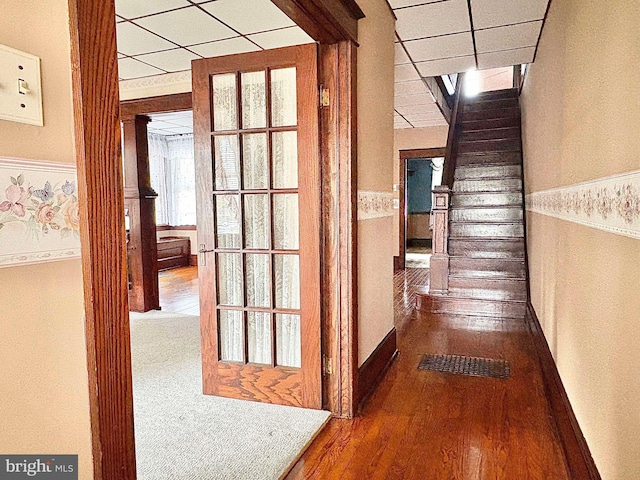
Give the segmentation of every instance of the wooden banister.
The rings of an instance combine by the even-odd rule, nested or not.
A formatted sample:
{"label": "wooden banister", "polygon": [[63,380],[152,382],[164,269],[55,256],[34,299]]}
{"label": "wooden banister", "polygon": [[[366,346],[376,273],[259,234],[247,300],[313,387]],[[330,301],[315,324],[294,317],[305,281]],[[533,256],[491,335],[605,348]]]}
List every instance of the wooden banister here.
{"label": "wooden banister", "polygon": [[449,124],[449,129],[447,141],[443,174],[441,185],[446,186],[450,189],[453,187],[454,174],[456,165],[458,145],[457,141],[461,128],[462,105],[463,87],[465,77],[465,73],[460,73],[457,80],[454,103]]}
{"label": "wooden banister", "polygon": [[458,146],[458,138],[461,128],[462,104],[462,92],[464,81],[464,73],[460,73],[458,77],[453,108],[451,114],[444,164],[442,181],[440,186],[436,186],[433,191],[434,197],[434,204],[432,208],[433,226],[433,254],[430,261],[430,267],[431,275],[429,293],[443,295],[448,293],[449,261],[448,247],[449,225],[449,208],[451,192],[453,186]]}

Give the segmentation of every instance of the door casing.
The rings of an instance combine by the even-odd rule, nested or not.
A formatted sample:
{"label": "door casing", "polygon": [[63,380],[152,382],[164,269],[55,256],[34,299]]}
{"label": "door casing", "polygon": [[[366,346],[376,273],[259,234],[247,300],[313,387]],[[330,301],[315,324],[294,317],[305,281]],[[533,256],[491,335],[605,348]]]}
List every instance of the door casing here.
{"label": "door casing", "polygon": [[[126,259],[123,177],[120,159],[120,116],[114,0],[69,0],[73,106],[81,225],[82,255],[89,393],[94,479],[136,479],[136,473]],[[275,0],[276,4],[320,44],[320,82],[329,88],[332,101],[322,110],[320,125],[322,175],[322,221],[323,355],[325,367],[324,404],[335,416],[350,418],[356,414],[358,396],[357,375],[356,201],[356,63],[357,21],[365,16],[353,0],[309,0],[303,4],[297,0]],[[110,198],[105,202],[105,190]]]}

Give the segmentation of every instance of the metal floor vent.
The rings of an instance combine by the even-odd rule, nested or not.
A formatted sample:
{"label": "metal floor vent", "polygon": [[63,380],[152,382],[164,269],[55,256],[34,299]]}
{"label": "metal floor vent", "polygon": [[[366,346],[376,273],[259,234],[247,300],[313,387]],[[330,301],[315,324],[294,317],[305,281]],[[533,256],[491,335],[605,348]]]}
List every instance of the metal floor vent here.
{"label": "metal floor vent", "polygon": [[510,365],[508,361],[496,359],[492,359],[455,355],[425,354],[422,359],[418,367],[419,369],[440,372],[482,377],[488,377],[505,379],[510,377]]}

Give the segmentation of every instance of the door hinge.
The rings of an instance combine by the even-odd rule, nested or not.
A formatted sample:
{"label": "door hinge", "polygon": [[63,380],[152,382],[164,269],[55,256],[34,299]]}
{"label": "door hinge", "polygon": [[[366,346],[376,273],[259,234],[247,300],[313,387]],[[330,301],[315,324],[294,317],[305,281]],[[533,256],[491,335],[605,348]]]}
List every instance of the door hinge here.
{"label": "door hinge", "polygon": [[331,375],[333,374],[332,367],[332,360],[329,356],[323,355],[323,374],[326,376]]}
{"label": "door hinge", "polygon": [[320,104],[321,107],[326,107],[330,106],[330,93],[328,88],[325,88],[321,85],[319,90]]}

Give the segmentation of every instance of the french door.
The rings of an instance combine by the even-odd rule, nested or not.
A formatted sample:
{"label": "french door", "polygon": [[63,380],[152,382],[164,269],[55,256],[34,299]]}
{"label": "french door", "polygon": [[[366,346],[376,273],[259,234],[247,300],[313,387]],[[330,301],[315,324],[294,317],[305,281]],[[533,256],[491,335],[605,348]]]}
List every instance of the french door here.
{"label": "french door", "polygon": [[203,384],[203,393],[264,402],[315,408],[322,407],[320,333],[320,176],[318,145],[318,92],[316,48],[314,44],[194,61],[193,66],[193,98],[198,216],[199,269]]}

